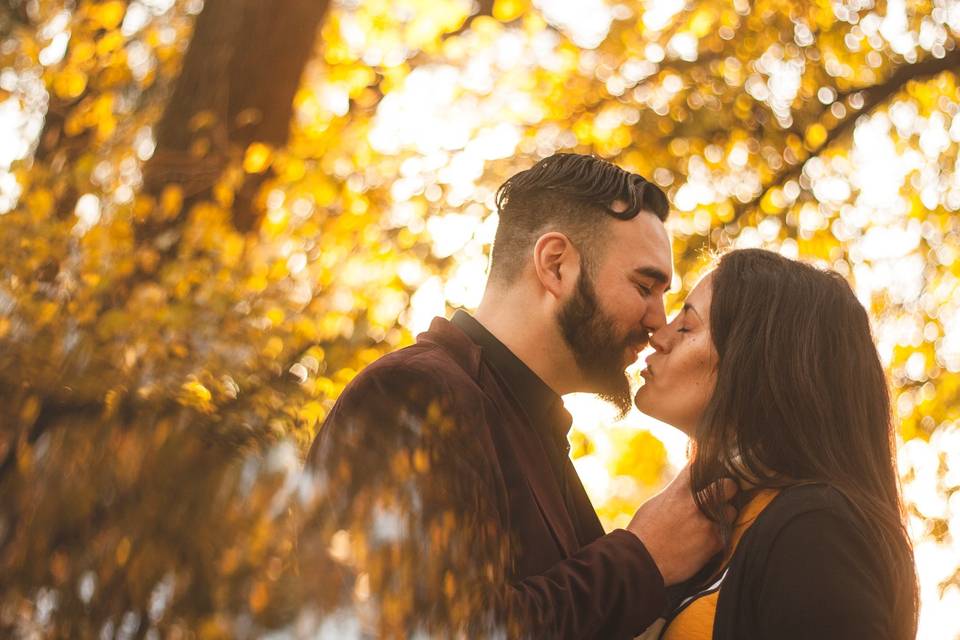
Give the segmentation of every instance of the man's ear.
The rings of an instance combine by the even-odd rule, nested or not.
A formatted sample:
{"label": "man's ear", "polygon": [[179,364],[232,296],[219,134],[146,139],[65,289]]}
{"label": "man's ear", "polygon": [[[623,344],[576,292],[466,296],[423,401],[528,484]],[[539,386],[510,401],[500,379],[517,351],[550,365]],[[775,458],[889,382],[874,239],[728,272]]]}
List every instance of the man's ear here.
{"label": "man's ear", "polygon": [[533,254],[535,271],[538,279],[543,287],[555,297],[562,297],[565,290],[571,289],[578,275],[580,262],[578,252],[567,236],[559,232],[549,232],[539,237],[535,244]]}

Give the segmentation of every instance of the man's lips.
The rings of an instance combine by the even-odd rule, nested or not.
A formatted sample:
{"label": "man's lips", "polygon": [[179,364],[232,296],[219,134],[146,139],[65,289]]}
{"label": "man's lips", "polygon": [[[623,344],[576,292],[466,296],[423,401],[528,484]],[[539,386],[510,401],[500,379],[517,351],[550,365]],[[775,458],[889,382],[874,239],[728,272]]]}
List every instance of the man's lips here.
{"label": "man's lips", "polygon": [[629,360],[631,364],[636,362],[639,356],[643,349],[647,346],[648,342],[646,339],[641,342],[634,343],[632,344],[628,344],[627,348],[630,357]]}

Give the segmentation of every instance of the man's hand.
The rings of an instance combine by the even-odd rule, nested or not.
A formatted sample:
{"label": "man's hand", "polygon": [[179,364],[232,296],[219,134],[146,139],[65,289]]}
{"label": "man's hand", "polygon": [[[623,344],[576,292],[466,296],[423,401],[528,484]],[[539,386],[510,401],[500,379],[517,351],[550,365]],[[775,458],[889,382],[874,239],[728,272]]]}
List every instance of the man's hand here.
{"label": "man's hand", "polygon": [[[703,515],[695,504],[690,485],[689,467],[685,467],[665,489],[642,505],[636,513],[626,529],[638,536],[654,560],[667,586],[678,583],[691,577],[714,555],[721,550],[721,543],[717,526]],[[727,501],[737,493],[737,487],[733,480],[725,479],[720,481],[722,494]],[[730,517],[734,514],[733,506],[728,506]]]}

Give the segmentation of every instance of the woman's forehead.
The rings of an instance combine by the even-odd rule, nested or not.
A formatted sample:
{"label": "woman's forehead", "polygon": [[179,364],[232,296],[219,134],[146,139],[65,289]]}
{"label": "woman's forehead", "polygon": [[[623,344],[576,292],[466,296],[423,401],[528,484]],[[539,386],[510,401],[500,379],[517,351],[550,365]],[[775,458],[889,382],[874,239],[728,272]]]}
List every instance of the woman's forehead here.
{"label": "woman's forehead", "polygon": [[694,307],[702,315],[709,307],[712,299],[713,283],[713,276],[714,272],[710,271],[701,278],[688,295],[684,303]]}

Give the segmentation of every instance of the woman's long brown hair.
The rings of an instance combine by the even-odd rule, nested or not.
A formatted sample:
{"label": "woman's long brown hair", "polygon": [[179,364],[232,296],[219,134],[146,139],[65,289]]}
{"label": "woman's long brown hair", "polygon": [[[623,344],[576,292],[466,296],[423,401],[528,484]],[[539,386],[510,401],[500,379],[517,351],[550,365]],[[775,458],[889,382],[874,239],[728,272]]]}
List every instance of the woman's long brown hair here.
{"label": "woman's long brown hair", "polygon": [[[866,312],[843,277],[760,249],[735,250],[722,256],[714,273],[710,331],[719,358],[716,388],[698,428],[691,471],[694,487],[708,487],[713,479],[731,475],[759,487],[780,487],[809,482],[826,483],[843,493],[864,522],[866,536],[874,551],[882,557],[892,593],[896,639],[915,638],[918,603],[912,548],[905,527],[897,478],[890,401],[886,378],[872,337]],[[705,490],[696,495],[699,506],[710,518],[730,529],[723,516],[723,501],[713,491]]]}

